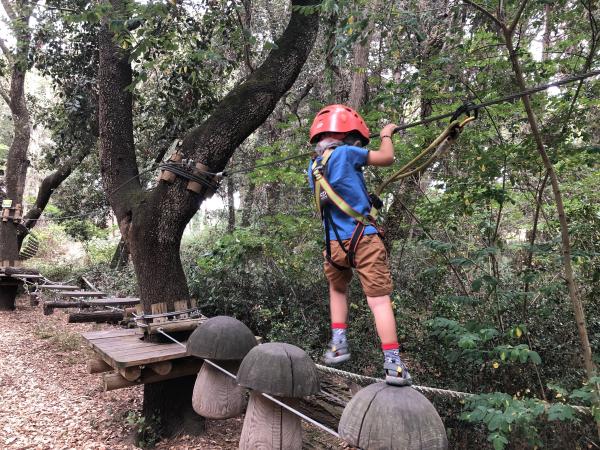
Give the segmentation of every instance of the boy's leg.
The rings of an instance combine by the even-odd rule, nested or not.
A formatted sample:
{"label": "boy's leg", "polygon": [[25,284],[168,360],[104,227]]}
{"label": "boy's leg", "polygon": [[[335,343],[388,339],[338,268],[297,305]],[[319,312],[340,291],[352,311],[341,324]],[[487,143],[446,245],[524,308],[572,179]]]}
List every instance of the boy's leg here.
{"label": "boy's leg", "polygon": [[[334,267],[325,259],[324,266],[324,270],[329,283],[330,305],[330,313],[332,333],[332,337],[324,356],[324,364],[333,365],[341,363],[350,359],[350,353],[348,347],[346,336],[346,332],[348,313],[347,297],[348,287],[352,277],[352,271],[349,267],[347,270],[340,270]],[[332,257],[337,264],[344,265],[345,261],[344,256],[337,254],[342,251],[337,244],[332,243]]]}
{"label": "boy's leg", "polygon": [[380,238],[376,235],[363,236],[356,255],[357,270],[369,305],[374,317],[376,327],[381,343],[384,356],[384,370],[386,374],[386,380],[389,384],[402,385],[408,385],[412,383],[412,379],[400,357],[395,317],[391,302],[390,295],[392,291],[392,282],[385,248]]}
{"label": "boy's leg", "polygon": [[381,342],[381,347],[384,354],[384,368],[387,383],[400,386],[404,386],[412,384],[412,379],[405,365],[400,357],[395,318],[389,294],[384,296],[367,296],[367,300],[374,317],[377,331]]}

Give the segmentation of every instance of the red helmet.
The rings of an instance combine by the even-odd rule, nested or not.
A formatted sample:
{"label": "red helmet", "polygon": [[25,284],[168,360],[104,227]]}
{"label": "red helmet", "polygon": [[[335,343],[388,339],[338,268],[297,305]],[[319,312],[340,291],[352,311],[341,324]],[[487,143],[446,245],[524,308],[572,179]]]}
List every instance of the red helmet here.
{"label": "red helmet", "polygon": [[334,104],[325,107],[318,112],[313,121],[310,131],[310,143],[314,144],[319,134],[326,132],[341,133],[357,132],[362,138],[363,145],[369,144],[369,130],[361,116],[354,110],[346,105]]}

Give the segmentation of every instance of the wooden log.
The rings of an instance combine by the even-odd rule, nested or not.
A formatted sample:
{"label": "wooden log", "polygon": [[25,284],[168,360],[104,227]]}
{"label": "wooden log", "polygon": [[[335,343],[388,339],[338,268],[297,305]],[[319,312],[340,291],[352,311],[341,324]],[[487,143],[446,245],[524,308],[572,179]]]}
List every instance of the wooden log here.
{"label": "wooden log", "polygon": [[160,362],[154,363],[147,365],[148,368],[154,372],[159,375],[166,375],[172,370],[173,366],[172,362],[170,361],[164,361]]}
{"label": "wooden log", "polygon": [[[241,434],[239,445],[240,450],[268,449],[273,450],[302,450],[302,431],[300,419],[290,412],[267,399],[257,392],[253,391],[250,395],[250,399]],[[290,403],[287,398],[285,403]]]}
{"label": "wooden log", "polygon": [[196,318],[195,319],[173,320],[175,321],[152,323],[148,324],[148,327],[144,330],[148,334],[157,334],[160,327],[164,332],[169,333],[181,332],[195,330],[200,323],[206,319]]}
{"label": "wooden log", "polygon": [[[173,183],[175,180],[177,176],[176,174],[167,170],[162,170],[160,175],[159,176],[159,181],[163,180],[169,183]],[[168,161],[169,162],[175,162],[175,163],[179,162],[183,159],[183,155],[181,152],[177,151],[176,152],[172,154]]]}
{"label": "wooden log", "polygon": [[88,306],[84,303],[80,301],[76,300],[72,301],[65,301],[54,300],[50,301],[44,301],[44,308],[48,309],[49,311],[55,309],[55,308],[59,309],[66,308],[87,308]]}
{"label": "wooden log", "polygon": [[[192,173],[196,176],[204,178],[209,182],[212,178],[206,177],[205,172],[209,171],[209,167],[201,163],[196,163],[195,168]],[[186,189],[199,194],[202,191],[203,185],[194,181],[189,181],[187,185]],[[207,196],[213,195],[211,191],[208,191]]]}
{"label": "wooden log", "polygon": [[71,285],[51,284],[42,284],[37,286],[38,289],[44,289],[60,291],[69,291],[69,290],[73,291],[80,290],[80,287]]}
{"label": "wooden log", "polygon": [[[240,416],[244,412],[247,402],[246,389],[238,385],[235,380],[231,378],[209,364],[204,364],[198,374],[194,388],[192,398],[192,404],[195,412],[206,418],[215,419],[225,419]],[[239,364],[236,362],[226,362],[218,361],[220,365],[230,372],[234,372]]]}
{"label": "wooden log", "polygon": [[130,367],[122,368],[118,369],[119,374],[124,378],[129,381],[135,381],[140,378],[142,371],[141,367],[137,366],[132,366]]}
{"label": "wooden log", "polygon": [[95,357],[87,361],[86,368],[87,373],[93,374],[97,373],[101,373],[111,371],[113,368],[102,359],[98,357]]}
{"label": "wooden log", "polygon": [[97,323],[116,323],[124,320],[124,313],[120,311],[95,311],[91,312],[83,312],[73,313],[69,314],[68,319],[68,323],[96,322]]}
{"label": "wooden log", "polygon": [[129,381],[123,377],[118,373],[103,374],[104,391],[109,391],[144,384],[154,383],[176,378],[197,374],[202,365],[202,361],[195,359],[185,359],[173,364],[173,369],[166,375],[159,375],[151,371],[143,371],[142,375],[137,381]]}
{"label": "wooden log", "polygon": [[140,299],[133,297],[103,297],[105,298],[91,299],[87,299],[83,301],[90,306],[116,306],[114,307],[123,306],[134,306],[140,304]]}
{"label": "wooden log", "polygon": [[81,298],[90,297],[95,297],[99,298],[104,297],[107,295],[103,292],[97,291],[66,291],[61,293],[62,296],[67,297],[83,297]]}
{"label": "wooden log", "polygon": [[97,291],[97,289],[87,278],[82,276],[81,279],[83,282],[87,287],[89,289],[93,291]]}
{"label": "wooden log", "polygon": [[420,393],[409,387],[390,386],[385,383],[375,383],[358,392],[347,405],[342,415],[338,429],[341,437],[352,446],[366,449],[383,450],[445,450],[448,446],[446,433],[444,425],[432,404]]}

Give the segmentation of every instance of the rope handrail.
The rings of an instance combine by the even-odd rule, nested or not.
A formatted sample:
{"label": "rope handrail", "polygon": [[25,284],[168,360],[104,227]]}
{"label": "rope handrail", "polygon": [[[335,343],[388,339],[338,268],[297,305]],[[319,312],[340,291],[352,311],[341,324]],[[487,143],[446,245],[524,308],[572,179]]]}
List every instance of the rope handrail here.
{"label": "rope handrail", "polygon": [[[451,390],[418,385],[411,385],[412,388],[424,394],[429,394],[452,399],[465,399],[474,397],[479,394]],[[338,369],[317,364],[317,369],[323,372],[339,376],[354,381],[371,384],[385,381],[385,380],[378,378],[367,376],[345,371]],[[591,408],[583,406],[566,404],[568,406],[578,413],[584,415],[591,415],[592,413]],[[550,402],[547,407],[551,406]]]}

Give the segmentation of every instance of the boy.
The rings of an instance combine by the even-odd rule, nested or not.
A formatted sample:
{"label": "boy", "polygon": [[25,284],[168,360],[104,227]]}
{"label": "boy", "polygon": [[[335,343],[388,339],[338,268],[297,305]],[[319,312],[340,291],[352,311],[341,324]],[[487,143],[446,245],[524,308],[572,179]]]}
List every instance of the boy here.
{"label": "boy", "polygon": [[392,284],[386,250],[370,215],[371,203],[366,187],[362,169],[365,165],[388,166],[394,162],[394,150],[391,136],[397,125],[389,124],[380,131],[381,143],[379,151],[371,152],[365,148],[369,141],[369,131],[360,114],[345,105],[331,105],[324,108],[316,115],[310,130],[310,143],[316,145],[314,158],[309,165],[309,183],[315,194],[324,225],[326,242],[324,269],[329,284],[332,337],[323,361],[330,366],[349,360],[350,356],[346,335],[348,311],[347,292],[354,268],[357,272],[364,292],[373,315],[384,355],[384,368],[387,383],[402,386],[412,384],[412,379],[399,354],[395,318],[390,299]]}

